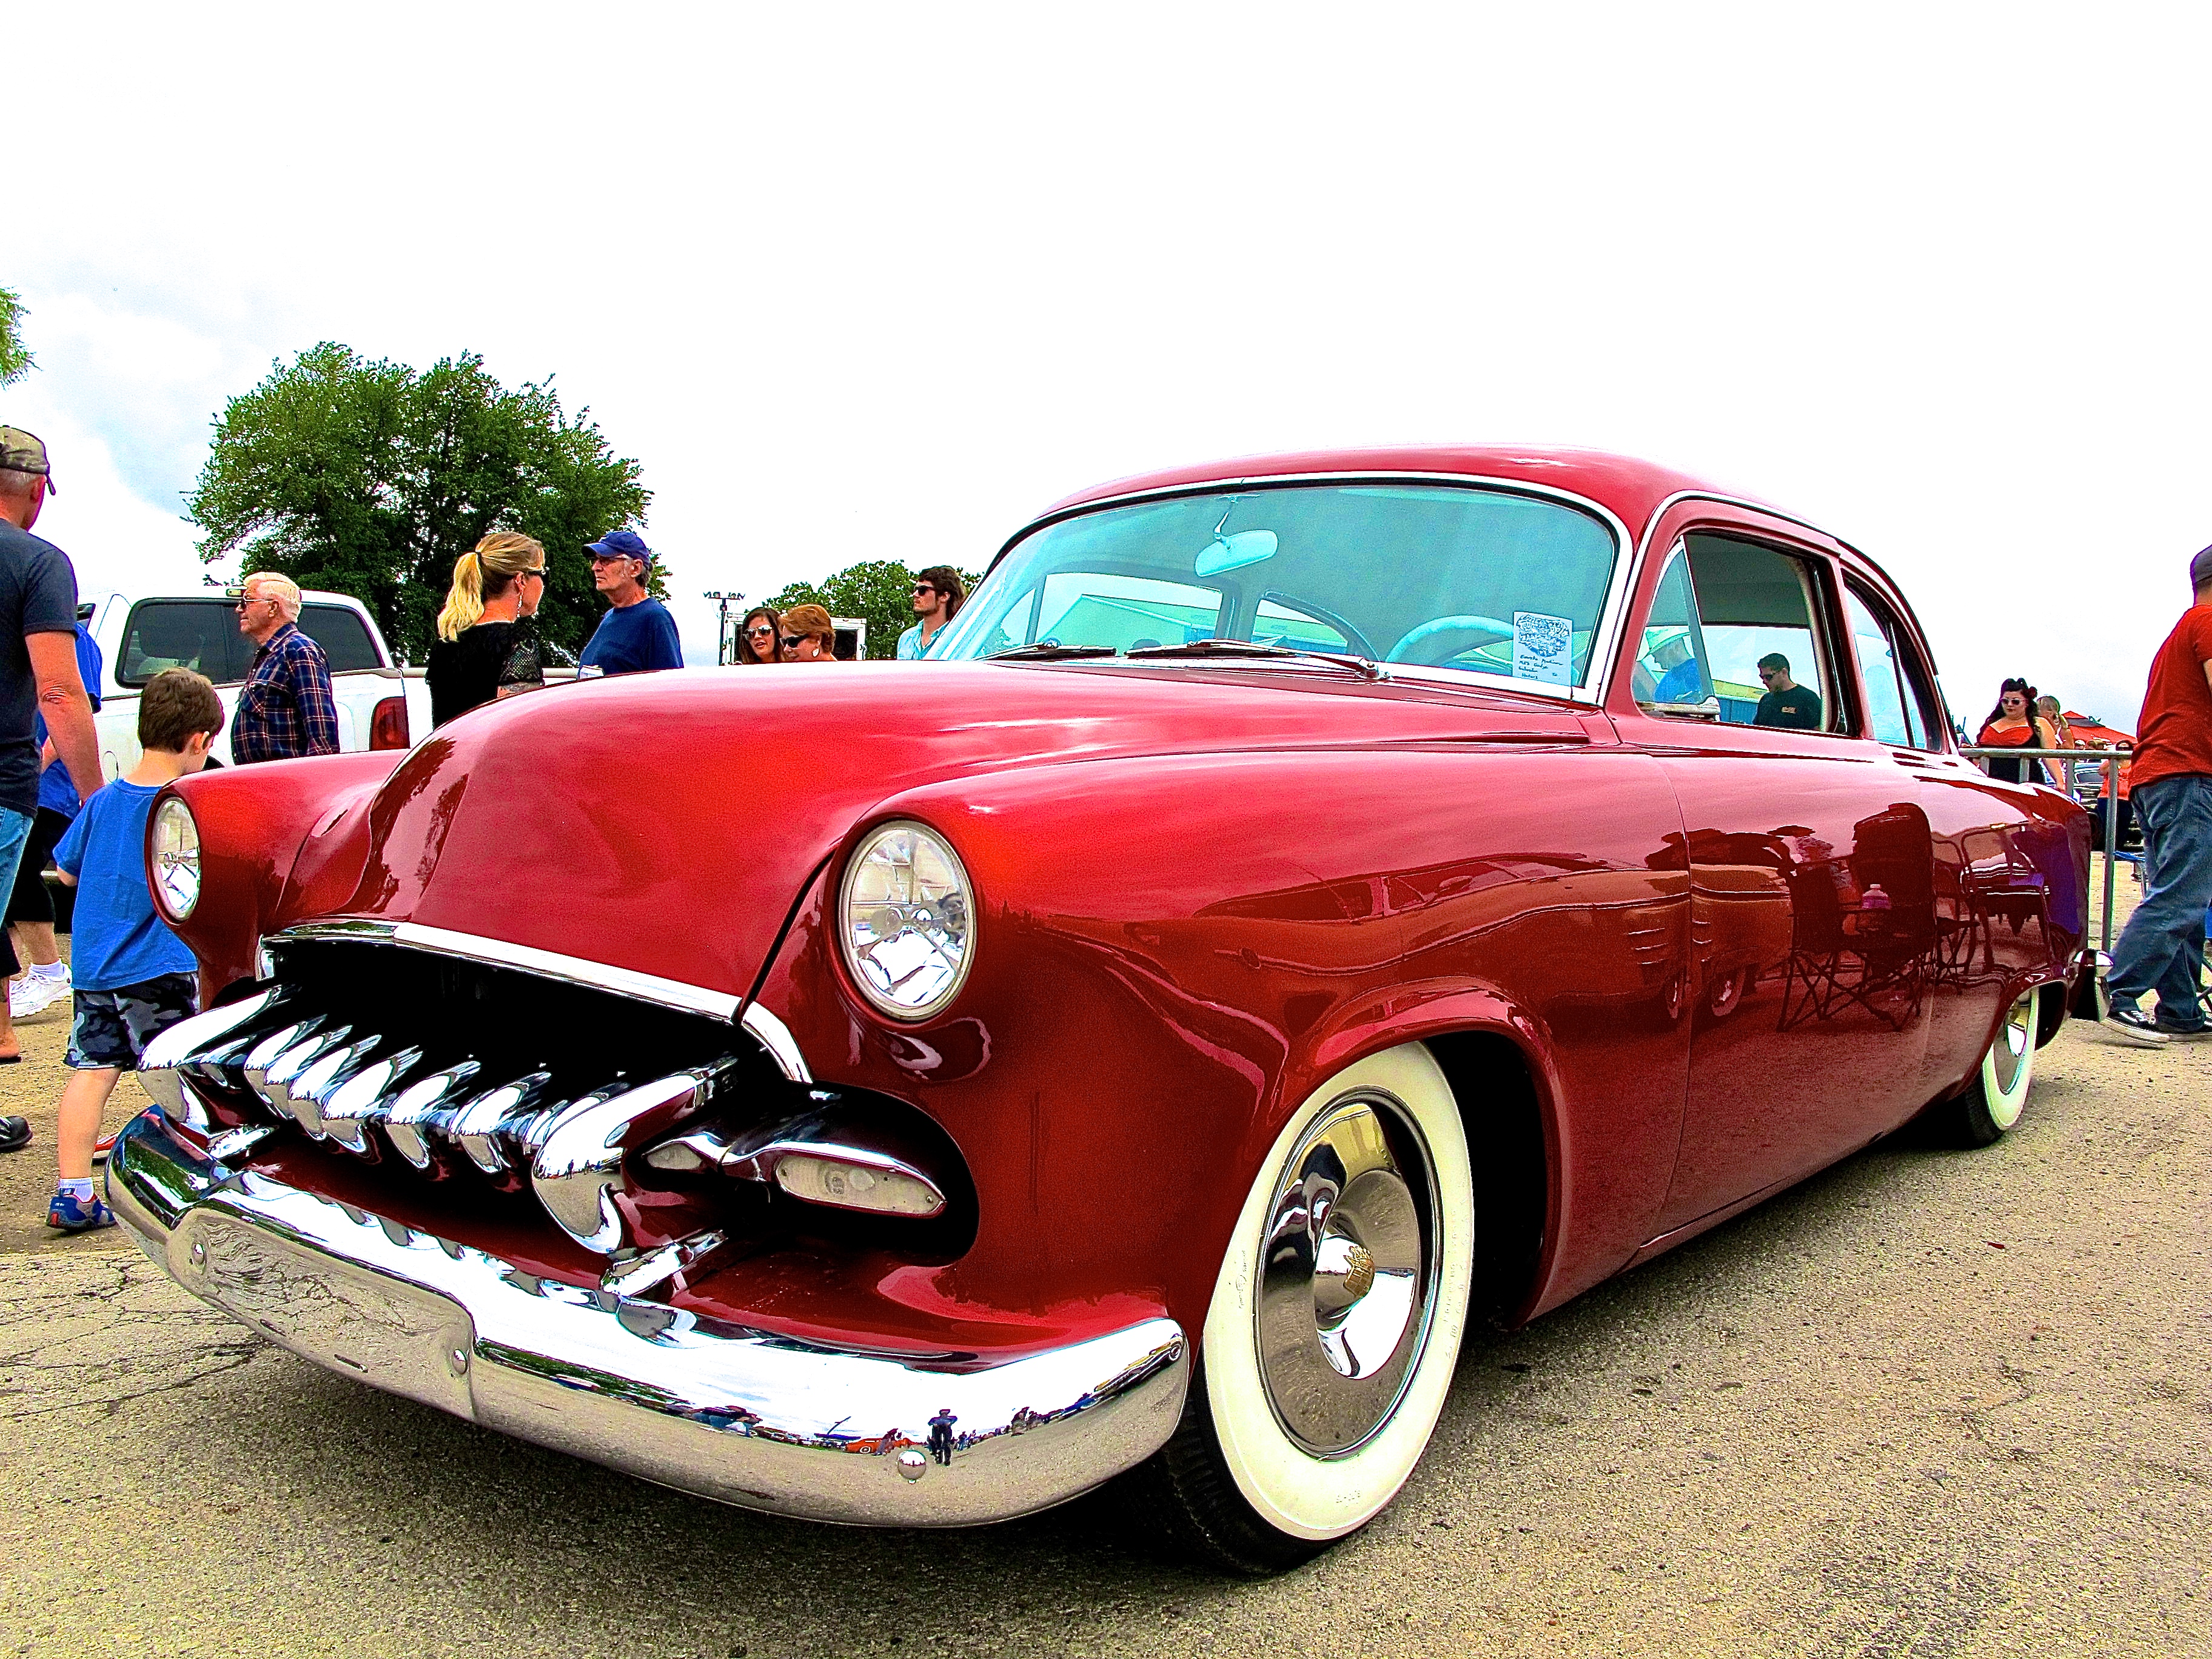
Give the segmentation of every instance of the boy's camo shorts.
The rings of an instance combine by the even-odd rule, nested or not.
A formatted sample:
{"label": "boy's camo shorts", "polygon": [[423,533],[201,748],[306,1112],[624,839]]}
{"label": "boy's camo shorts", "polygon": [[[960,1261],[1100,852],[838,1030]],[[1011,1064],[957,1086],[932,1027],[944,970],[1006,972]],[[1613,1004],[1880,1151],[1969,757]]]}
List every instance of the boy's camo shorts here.
{"label": "boy's camo shorts", "polygon": [[161,1031],[197,1012],[197,980],[191,973],[175,973],[114,990],[74,990],[74,1021],[65,1063],[71,1068],[136,1070],[145,1046]]}

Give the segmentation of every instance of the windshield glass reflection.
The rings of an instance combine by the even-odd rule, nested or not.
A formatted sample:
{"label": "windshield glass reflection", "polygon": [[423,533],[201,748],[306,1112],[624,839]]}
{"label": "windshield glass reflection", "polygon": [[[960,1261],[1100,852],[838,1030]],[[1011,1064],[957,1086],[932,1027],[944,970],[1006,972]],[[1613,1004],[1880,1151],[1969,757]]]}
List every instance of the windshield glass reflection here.
{"label": "windshield glass reflection", "polygon": [[1026,647],[1149,653],[1218,639],[1480,672],[1559,688],[1583,684],[1618,552],[1611,529],[1594,514],[1557,501],[1485,489],[1382,483],[1308,485],[1202,494],[1106,509],[1047,526],[1012,549],[958,614],[932,659],[974,659]]}

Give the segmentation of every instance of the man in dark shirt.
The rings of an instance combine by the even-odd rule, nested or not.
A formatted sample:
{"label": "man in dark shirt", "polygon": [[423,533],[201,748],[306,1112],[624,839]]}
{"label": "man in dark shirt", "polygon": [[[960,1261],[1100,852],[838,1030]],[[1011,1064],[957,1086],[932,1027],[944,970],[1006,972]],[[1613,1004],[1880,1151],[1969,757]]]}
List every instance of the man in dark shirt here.
{"label": "man in dark shirt", "polygon": [[258,573],[246,577],[237,606],[240,630],[259,646],[248,679],[240,690],[232,727],[232,758],[239,763],[338,753],[340,746],[337,717],[327,657],[322,647],[297,627],[301,592],[289,579],[272,573]]}
{"label": "man in dark shirt", "polygon": [[1822,729],[1821,700],[1816,692],[1795,682],[1790,676],[1790,665],[1785,655],[1775,653],[1759,659],[1757,673],[1767,690],[1757,706],[1754,725],[1816,731]]}
{"label": "man in dark shirt", "polygon": [[[80,799],[88,799],[102,781],[91,708],[76,659],[76,589],[73,568],[58,547],[29,533],[53,487],[46,448],[37,436],[12,427],[0,427],[0,890],[10,889],[37,811],[40,781],[39,750],[33,737],[33,714],[44,715],[58,759],[68,768]],[[26,1119],[0,1116],[0,1151],[18,1149],[31,1139]],[[21,1056],[4,1005],[0,1005],[0,1064],[15,1062]]]}
{"label": "man in dark shirt", "polygon": [[651,549],[635,533],[622,529],[588,546],[595,586],[611,603],[580,656],[580,678],[681,667],[683,661],[677,629],[666,609],[648,593],[645,582],[653,556]]}

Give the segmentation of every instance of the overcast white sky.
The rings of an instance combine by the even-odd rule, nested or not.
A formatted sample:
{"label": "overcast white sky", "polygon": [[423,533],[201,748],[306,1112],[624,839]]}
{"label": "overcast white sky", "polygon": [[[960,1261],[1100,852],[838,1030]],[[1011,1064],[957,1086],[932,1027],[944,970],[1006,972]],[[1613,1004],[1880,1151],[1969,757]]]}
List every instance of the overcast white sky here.
{"label": "overcast white sky", "polygon": [[196,587],[203,574],[179,514],[222,403],[319,339],[417,364],[471,349],[508,385],[551,374],[656,492],[646,534],[672,565],[688,653],[713,660],[709,587],[763,594],[869,556],[977,566],[1039,506],[1092,481],[1213,456],[1395,441],[1569,442],[1648,456],[1779,502],[1865,548],[1899,579],[1930,631],[1956,712],[1976,720],[2009,672],[2125,725],[2136,717],[2149,657],[2186,601],[2187,558],[2212,538],[2212,195],[2207,188],[2206,13],[1994,8],[1178,6],[498,7],[447,3],[361,8],[82,5],[9,22],[13,210],[0,234],[0,281],[22,291],[40,371],[0,397],[0,416],[48,437],[64,489],[40,528],[73,555],[87,591]]}

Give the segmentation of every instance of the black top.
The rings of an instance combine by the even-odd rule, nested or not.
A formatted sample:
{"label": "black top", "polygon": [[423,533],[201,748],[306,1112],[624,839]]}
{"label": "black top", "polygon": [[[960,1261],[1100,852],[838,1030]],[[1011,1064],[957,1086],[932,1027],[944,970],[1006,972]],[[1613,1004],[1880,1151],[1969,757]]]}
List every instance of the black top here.
{"label": "black top", "polygon": [[76,634],[76,585],[72,565],[60,549],[7,521],[0,520],[0,805],[31,817],[37,811],[40,768],[33,729],[37,689],[25,635],[36,633]]}
{"label": "black top", "polygon": [[1760,698],[1754,718],[1754,725],[1818,731],[1821,726],[1821,701],[1818,694],[1805,685],[1796,684],[1785,691],[1769,691]]}
{"label": "black top", "polygon": [[431,695],[433,726],[441,726],[471,709],[495,700],[502,687],[538,688],[544,684],[541,644],[534,623],[482,622],[463,631],[459,640],[433,643],[428,656],[427,678]]}

